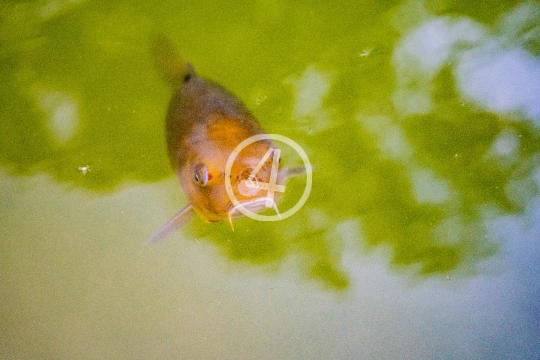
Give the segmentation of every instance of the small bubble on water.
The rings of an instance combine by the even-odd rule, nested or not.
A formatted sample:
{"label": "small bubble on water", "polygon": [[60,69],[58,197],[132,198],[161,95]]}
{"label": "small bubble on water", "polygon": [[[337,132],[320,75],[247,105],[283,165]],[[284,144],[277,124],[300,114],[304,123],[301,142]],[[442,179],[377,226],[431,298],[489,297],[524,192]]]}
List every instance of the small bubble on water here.
{"label": "small bubble on water", "polygon": [[82,166],[78,167],[78,170],[83,174],[81,175],[86,175],[90,170],[89,166],[87,165]]}

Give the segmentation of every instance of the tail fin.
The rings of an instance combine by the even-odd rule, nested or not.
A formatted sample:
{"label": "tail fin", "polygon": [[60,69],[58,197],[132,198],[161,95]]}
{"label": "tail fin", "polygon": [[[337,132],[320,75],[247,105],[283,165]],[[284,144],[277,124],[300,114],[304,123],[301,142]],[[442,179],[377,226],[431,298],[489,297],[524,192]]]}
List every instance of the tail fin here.
{"label": "tail fin", "polygon": [[190,64],[183,62],[177,52],[175,47],[167,37],[161,34],[154,35],[152,47],[154,62],[157,70],[167,83],[168,83],[175,89],[176,89],[191,77],[194,73],[194,71]]}

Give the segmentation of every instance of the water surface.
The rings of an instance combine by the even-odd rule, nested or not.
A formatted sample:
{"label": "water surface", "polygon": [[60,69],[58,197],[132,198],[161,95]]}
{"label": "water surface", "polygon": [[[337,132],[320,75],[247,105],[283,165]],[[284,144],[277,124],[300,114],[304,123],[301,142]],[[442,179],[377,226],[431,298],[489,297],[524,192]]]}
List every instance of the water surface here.
{"label": "water surface", "polygon": [[[540,158],[540,5],[527,1],[463,2],[453,1],[329,2],[239,1],[220,4],[177,1],[142,4],[134,2],[58,1],[8,2],[0,6],[0,211],[1,357],[59,359],[236,358],[240,359],[477,358],[539,358],[539,320]],[[155,72],[149,50],[152,33],[166,33],[201,74],[222,83],[242,99],[268,132],[289,136],[302,146],[314,167],[312,194],[299,212],[284,221],[268,223],[238,218],[234,233],[226,223],[208,224],[196,219],[161,245],[147,247],[143,241],[186,202],[167,160],[163,124],[170,91]],[[292,178],[278,207],[283,211],[293,206],[305,187],[305,177]],[[285,148],[284,161],[293,164],[299,159]]]}

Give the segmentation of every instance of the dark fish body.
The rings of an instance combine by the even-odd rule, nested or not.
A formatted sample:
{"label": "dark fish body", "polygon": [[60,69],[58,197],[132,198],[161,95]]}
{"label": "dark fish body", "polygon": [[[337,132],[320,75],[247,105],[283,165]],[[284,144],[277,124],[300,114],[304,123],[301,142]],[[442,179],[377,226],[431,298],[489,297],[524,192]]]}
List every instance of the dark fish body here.
{"label": "dark fish body", "polygon": [[[230,155],[241,142],[255,135],[264,134],[263,130],[249,110],[230,92],[218,84],[197,75],[191,65],[180,61],[169,41],[161,36],[154,43],[154,56],[158,70],[173,88],[173,95],[170,101],[166,121],[167,146],[170,163],[178,178],[190,204],[153,235],[149,242],[155,242],[161,240],[184,223],[194,209],[204,221],[214,221],[239,215],[238,206],[229,197],[225,189],[225,166]],[[271,156],[260,166],[261,161],[275,146],[271,140],[262,140],[247,146],[237,157],[230,171],[230,181],[237,201],[254,213],[264,209],[263,203],[268,191],[260,188],[246,187],[246,181],[252,183],[269,183],[273,160]],[[282,184],[284,176],[280,170],[276,184]],[[254,175],[253,169],[260,168]]]}

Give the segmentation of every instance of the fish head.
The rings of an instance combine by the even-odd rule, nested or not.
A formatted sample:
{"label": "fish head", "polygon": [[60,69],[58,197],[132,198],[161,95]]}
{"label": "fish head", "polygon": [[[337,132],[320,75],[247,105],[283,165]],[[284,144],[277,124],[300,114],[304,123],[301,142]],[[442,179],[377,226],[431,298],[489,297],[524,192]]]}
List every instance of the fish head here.
{"label": "fish head", "polygon": [[[275,208],[275,201],[280,192],[271,190],[283,185],[284,178],[279,157],[279,151],[271,140],[267,139],[254,142],[244,147],[236,156],[229,169],[226,169],[229,158],[240,143],[253,135],[242,127],[233,122],[226,124],[220,124],[219,131],[212,131],[211,127],[205,126],[203,135],[190,143],[190,152],[186,159],[185,163],[178,173],[180,182],[194,210],[206,221],[217,221],[221,219],[241,216],[241,206],[252,212],[259,212],[271,206]],[[227,182],[225,176],[229,176],[230,192],[226,190]]]}

